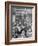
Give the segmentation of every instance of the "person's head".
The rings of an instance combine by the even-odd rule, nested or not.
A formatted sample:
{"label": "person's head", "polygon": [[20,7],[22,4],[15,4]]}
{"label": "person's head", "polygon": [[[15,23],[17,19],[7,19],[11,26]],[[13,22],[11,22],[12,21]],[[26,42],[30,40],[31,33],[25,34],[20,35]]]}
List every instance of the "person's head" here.
{"label": "person's head", "polygon": [[25,31],[23,29],[22,34],[25,34]]}

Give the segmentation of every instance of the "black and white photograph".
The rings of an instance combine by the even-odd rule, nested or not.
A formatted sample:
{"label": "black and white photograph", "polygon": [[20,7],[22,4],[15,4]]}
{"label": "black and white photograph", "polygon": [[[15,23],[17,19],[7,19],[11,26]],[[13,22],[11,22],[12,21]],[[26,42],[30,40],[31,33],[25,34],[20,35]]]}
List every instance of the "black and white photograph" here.
{"label": "black and white photograph", "polygon": [[6,2],[6,7],[5,5],[6,11],[5,10],[6,14],[5,12],[6,17],[5,15],[6,19],[6,25],[5,23],[6,27],[5,37],[6,39],[5,38],[6,42],[6,43],[11,44],[15,44],[28,43],[32,43],[37,42],[37,4],[35,3],[31,3],[17,2]]}
{"label": "black and white photograph", "polygon": [[11,8],[11,16],[12,14],[11,19],[11,29],[12,37],[15,38],[27,38],[32,37],[32,7],[25,7],[15,6],[17,7],[13,6]]}

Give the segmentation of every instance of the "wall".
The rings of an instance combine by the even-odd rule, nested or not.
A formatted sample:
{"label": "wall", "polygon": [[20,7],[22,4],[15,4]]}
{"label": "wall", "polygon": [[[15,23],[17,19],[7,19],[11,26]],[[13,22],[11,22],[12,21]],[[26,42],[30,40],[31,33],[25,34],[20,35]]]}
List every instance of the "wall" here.
{"label": "wall", "polygon": [[[0,0],[0,46],[5,46],[5,0]],[[13,45],[13,46],[38,46],[38,43],[30,43],[30,44],[18,44],[18,45]],[[11,1],[19,1],[19,2],[33,2],[33,3],[37,3],[38,4],[38,0],[11,0]],[[37,7],[37,14],[38,14],[38,7]],[[37,15],[37,22],[38,22],[38,15]],[[38,36],[38,32],[37,32],[37,36]],[[38,27],[38,24],[37,24],[37,27]],[[12,46],[11,44],[10,46]],[[38,31],[38,28],[37,28]],[[6,45],[6,46],[8,46]],[[6,1],[7,1],[7,0]],[[10,1],[10,0],[9,0]]]}

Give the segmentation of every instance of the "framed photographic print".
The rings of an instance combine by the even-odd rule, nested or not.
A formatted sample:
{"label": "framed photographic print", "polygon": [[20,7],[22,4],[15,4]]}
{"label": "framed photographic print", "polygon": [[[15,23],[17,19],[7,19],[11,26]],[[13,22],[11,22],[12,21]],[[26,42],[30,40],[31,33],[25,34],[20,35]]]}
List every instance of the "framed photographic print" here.
{"label": "framed photographic print", "polygon": [[32,3],[18,2],[12,2],[9,1],[5,2],[5,44],[15,44],[28,43],[33,43],[37,42],[37,4],[36,3]]}

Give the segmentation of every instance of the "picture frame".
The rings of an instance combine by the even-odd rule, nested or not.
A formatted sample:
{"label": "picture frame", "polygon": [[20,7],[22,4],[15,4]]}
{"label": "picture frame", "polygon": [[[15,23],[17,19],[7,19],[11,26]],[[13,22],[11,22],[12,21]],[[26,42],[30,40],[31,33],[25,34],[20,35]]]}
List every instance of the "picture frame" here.
{"label": "picture frame", "polygon": [[[9,45],[10,44],[16,44],[29,43],[36,43],[37,41],[37,4],[36,3],[32,3],[18,2],[14,2],[9,1],[5,2],[5,44]],[[17,27],[17,25],[18,25],[18,26]]]}

